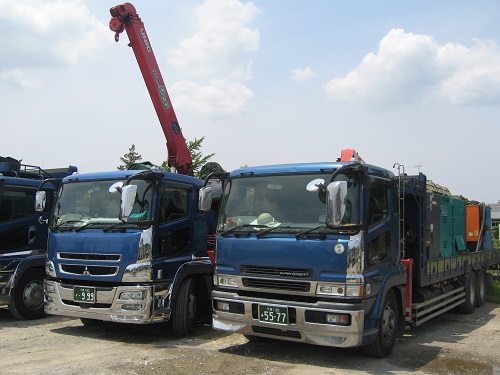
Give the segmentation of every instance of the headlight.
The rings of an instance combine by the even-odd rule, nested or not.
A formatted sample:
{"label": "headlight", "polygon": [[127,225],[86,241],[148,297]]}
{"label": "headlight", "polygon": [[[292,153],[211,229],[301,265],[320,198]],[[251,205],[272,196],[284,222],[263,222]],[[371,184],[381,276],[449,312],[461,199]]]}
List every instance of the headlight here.
{"label": "headlight", "polygon": [[363,295],[363,285],[348,285],[346,289],[346,297],[362,297]]}
{"label": "headlight", "polygon": [[316,294],[319,295],[331,296],[340,297],[363,297],[363,284],[352,284],[330,283],[318,283],[316,289]]}
{"label": "headlight", "polygon": [[341,296],[345,296],[345,285],[341,284],[333,283],[318,283],[317,286],[316,290],[316,294],[321,295]]}
{"label": "headlight", "polygon": [[120,295],[119,299],[122,300],[143,300],[144,298],[144,291],[134,290],[132,291],[125,291],[120,293]]}
{"label": "headlight", "polygon": [[233,276],[221,275],[214,274],[214,284],[219,286],[224,287],[238,288],[237,279],[237,278]]}
{"label": "headlight", "polygon": [[347,314],[339,314],[331,313],[325,315],[325,319],[327,323],[339,325],[349,325],[349,315]]}

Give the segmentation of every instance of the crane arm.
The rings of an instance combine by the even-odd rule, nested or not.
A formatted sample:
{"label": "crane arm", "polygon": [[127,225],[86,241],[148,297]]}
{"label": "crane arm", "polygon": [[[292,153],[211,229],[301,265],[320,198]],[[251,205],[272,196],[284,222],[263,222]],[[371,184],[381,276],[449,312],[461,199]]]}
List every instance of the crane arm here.
{"label": "crane arm", "polygon": [[124,4],[112,7],[110,11],[112,17],[109,24],[110,29],[115,32],[115,41],[119,41],[119,34],[126,31],[133,50],[161,125],[167,142],[168,160],[168,165],[172,171],[176,171],[181,174],[189,175],[193,175],[192,164],[192,158],[184,138],[158,66],[151,44],[146,32],[144,25],[136,11],[135,7],[129,3]]}

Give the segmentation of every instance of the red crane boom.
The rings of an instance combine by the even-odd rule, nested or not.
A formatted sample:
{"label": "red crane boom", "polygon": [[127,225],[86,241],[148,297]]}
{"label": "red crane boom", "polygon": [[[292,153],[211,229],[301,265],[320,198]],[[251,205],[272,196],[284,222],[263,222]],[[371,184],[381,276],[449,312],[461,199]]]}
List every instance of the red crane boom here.
{"label": "red crane boom", "polygon": [[136,11],[135,7],[129,3],[124,4],[113,7],[109,10],[112,17],[109,24],[110,29],[115,32],[115,41],[118,42],[120,33],[126,30],[130,43],[135,55],[162,128],[167,142],[168,162],[171,171],[176,171],[181,174],[189,175],[193,175],[192,164],[192,158],[184,138],[158,66],[151,44],[146,32],[144,25]]}

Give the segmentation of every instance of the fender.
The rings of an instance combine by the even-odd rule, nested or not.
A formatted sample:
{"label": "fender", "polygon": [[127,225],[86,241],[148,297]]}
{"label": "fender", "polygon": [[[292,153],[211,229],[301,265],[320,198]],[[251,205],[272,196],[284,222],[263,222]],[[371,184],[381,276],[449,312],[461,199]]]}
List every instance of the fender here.
{"label": "fender", "polygon": [[[399,262],[395,269],[384,278],[382,287],[380,289],[373,306],[372,313],[365,319],[374,322],[378,320],[382,313],[382,308],[385,297],[390,289],[396,287],[396,297],[401,304],[400,308],[401,310],[400,312],[403,318],[405,316],[406,296],[405,290],[406,278],[403,267]],[[395,271],[403,268],[403,273],[395,273]],[[373,328],[372,325],[376,323],[371,323],[369,328]],[[365,329],[366,327],[366,320],[365,322]]]}
{"label": "fender", "polygon": [[172,282],[170,299],[168,303],[170,308],[172,308],[172,301],[176,299],[178,291],[183,280],[187,277],[194,275],[203,279],[206,289],[208,297],[211,295],[212,285],[212,276],[213,266],[208,258],[201,260],[195,260],[188,262],[184,263],[177,271],[175,276]]}
{"label": "fender", "polygon": [[21,260],[15,269],[9,283],[6,287],[15,288],[24,274],[30,269],[36,268],[40,269],[45,270],[45,264],[46,254],[44,249],[33,250],[38,253],[29,256]]}

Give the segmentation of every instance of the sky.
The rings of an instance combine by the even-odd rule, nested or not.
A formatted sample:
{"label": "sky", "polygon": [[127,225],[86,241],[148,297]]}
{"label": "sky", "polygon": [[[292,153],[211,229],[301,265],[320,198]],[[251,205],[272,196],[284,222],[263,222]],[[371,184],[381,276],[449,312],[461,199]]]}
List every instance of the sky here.
{"label": "sky", "polygon": [[[448,188],[452,194],[487,203],[500,202],[499,140],[500,130],[500,2],[496,0],[343,1],[329,0],[300,1],[296,0],[250,1],[226,0],[133,0],[133,4],[142,18],[184,136],[189,140],[205,137],[201,150],[228,171],[247,165],[335,161],[344,148],[354,148],[366,162],[396,172],[393,164],[403,165],[407,174],[425,173],[431,181]],[[133,143],[141,158],[159,165],[166,159],[166,141],[125,32],[117,43],[109,28],[110,8],[123,3],[106,0],[0,0],[0,155],[22,159],[23,163],[49,168],[76,165],[81,173],[115,170]]]}

